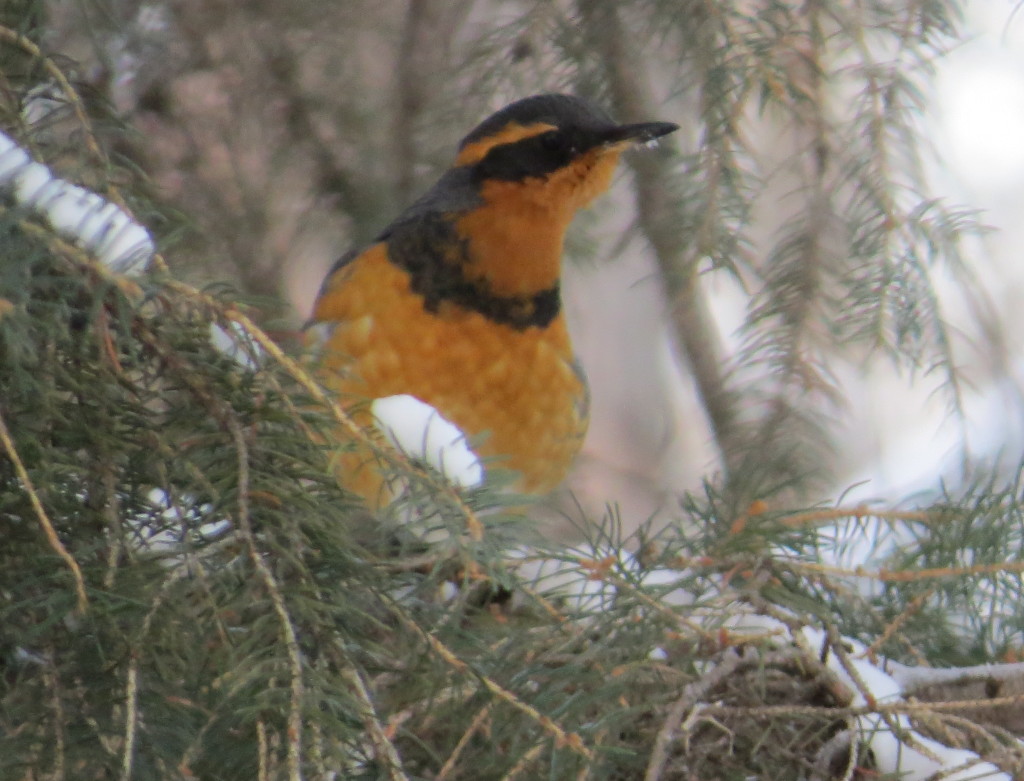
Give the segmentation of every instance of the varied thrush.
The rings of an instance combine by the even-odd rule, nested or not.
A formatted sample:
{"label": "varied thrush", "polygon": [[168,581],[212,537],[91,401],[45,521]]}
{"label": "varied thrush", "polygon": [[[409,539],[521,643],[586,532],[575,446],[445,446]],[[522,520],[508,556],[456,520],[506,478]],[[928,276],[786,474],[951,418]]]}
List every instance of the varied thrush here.
{"label": "varied thrush", "polygon": [[[524,493],[547,493],[563,479],[581,445],[588,424],[588,393],[585,378],[574,357],[561,304],[559,283],[565,233],[575,213],[608,188],[621,152],[633,144],[650,142],[679,128],[668,122],[619,124],[592,102],[571,95],[545,94],[518,100],[484,120],[462,140],[453,167],[381,233],[370,246],[346,253],[329,271],[314,307],[312,322],[330,325],[319,366],[322,381],[340,396],[361,422],[370,423],[370,406],[359,403],[405,394],[429,405],[466,435],[485,465],[514,471],[519,477],[513,487]],[[342,457],[342,482],[375,502],[382,484],[370,454],[355,452]]]}

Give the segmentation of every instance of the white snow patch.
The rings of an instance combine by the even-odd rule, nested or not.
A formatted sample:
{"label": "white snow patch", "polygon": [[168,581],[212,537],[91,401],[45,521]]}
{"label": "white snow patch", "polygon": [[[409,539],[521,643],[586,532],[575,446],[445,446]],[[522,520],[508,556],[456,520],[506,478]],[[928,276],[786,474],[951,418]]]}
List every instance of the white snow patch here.
{"label": "white snow patch", "polygon": [[423,461],[433,467],[455,485],[464,488],[479,487],[484,481],[484,470],[479,458],[470,447],[463,432],[433,407],[408,394],[401,394],[373,400],[371,409],[380,430],[395,447],[410,457]]}

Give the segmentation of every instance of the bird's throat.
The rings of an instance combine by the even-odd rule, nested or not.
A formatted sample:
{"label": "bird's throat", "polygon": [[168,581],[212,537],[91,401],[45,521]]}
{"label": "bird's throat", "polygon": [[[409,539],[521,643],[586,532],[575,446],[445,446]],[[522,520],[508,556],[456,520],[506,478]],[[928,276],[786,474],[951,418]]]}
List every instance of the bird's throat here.
{"label": "bird's throat", "polygon": [[460,218],[455,226],[461,236],[470,237],[462,270],[466,278],[485,287],[493,294],[500,297],[530,297],[558,287],[565,234],[573,213],[559,204],[538,203],[529,197],[520,183],[501,183],[485,184],[483,195],[484,205]]}

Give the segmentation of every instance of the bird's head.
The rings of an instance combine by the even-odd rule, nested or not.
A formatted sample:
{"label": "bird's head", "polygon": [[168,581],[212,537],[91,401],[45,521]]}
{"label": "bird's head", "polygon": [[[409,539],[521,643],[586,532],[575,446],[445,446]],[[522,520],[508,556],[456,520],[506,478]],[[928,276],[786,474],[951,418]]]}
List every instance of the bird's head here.
{"label": "bird's head", "polygon": [[563,207],[572,212],[587,205],[592,199],[607,189],[621,152],[630,146],[647,143],[678,129],[678,125],[666,122],[619,124],[598,106],[582,98],[559,94],[544,94],[526,98],[511,104],[484,120],[461,141],[455,166],[471,167],[476,181],[485,187],[527,198],[545,206]]}

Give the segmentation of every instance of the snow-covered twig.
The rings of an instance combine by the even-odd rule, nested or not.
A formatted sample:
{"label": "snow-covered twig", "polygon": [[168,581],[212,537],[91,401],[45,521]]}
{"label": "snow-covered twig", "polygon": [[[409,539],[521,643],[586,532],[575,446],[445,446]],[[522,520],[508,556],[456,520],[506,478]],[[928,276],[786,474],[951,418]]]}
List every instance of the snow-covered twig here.
{"label": "snow-covered twig", "polygon": [[8,193],[17,205],[40,216],[60,235],[72,241],[115,272],[126,274],[138,273],[155,254],[155,244],[147,229],[137,222],[121,207],[93,192],[58,177],[44,164],[34,161],[27,151],[8,135],[0,130],[0,191]]}
{"label": "snow-covered twig", "polygon": [[939,685],[964,684],[972,682],[1007,681],[1024,681],[1024,663],[985,664],[972,667],[952,668],[929,668],[907,666],[891,660],[885,664],[885,671],[899,683],[905,691],[912,692],[925,687]]}
{"label": "snow-covered twig", "polygon": [[[858,737],[871,749],[878,771],[883,774],[897,774],[902,781],[920,781],[940,777],[948,781],[1011,781],[1011,776],[990,763],[983,761],[974,752],[951,748],[915,732],[908,716],[898,714],[857,716]],[[860,657],[867,651],[867,646],[849,638],[842,638],[845,648],[842,659],[823,631],[807,627],[802,631],[803,639],[813,648],[832,648],[825,661],[827,668],[853,692],[852,706],[867,706],[876,703],[890,703],[904,698],[904,690],[898,682],[879,667]],[[895,734],[893,726],[904,734]]]}

